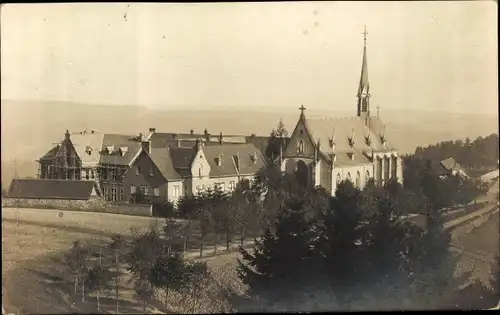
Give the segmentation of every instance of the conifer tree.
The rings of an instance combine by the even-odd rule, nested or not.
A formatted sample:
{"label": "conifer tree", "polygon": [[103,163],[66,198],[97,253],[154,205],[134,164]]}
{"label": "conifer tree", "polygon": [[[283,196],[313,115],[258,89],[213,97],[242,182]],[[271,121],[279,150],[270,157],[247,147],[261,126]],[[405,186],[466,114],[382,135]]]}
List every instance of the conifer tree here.
{"label": "conifer tree", "polygon": [[269,226],[260,240],[254,240],[255,247],[252,254],[240,247],[242,259],[238,261],[240,278],[254,290],[267,287],[271,285],[282,288],[303,283],[315,268],[310,269],[314,262],[314,236],[312,232],[313,221],[306,218],[307,207],[305,202],[293,195],[277,213],[277,219],[272,230]]}

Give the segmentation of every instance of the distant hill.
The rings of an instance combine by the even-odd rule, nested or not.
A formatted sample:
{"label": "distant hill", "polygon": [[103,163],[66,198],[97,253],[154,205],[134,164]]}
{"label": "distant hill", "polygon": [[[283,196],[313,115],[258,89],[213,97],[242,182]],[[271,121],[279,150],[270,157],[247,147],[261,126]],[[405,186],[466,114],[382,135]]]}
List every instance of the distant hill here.
{"label": "distant hill", "polygon": [[[53,143],[61,140],[66,129],[74,132],[87,128],[109,133],[121,133],[134,134],[147,131],[149,127],[155,127],[158,132],[189,132],[190,128],[200,133],[206,128],[211,133],[268,135],[281,117],[291,133],[299,114],[296,103],[287,108],[277,108],[257,106],[250,106],[246,109],[226,107],[207,107],[165,110],[159,110],[138,106],[115,106],[80,104],[62,102],[1,100],[2,119],[1,124],[2,138],[2,184],[8,186],[13,175],[13,159],[18,161],[17,171],[19,176],[35,176],[37,167],[33,161],[45,153]],[[472,139],[498,132],[498,116],[474,114],[441,113],[412,110],[383,110],[380,116],[386,124],[390,141],[404,153],[412,153],[417,146],[433,144],[441,141],[463,139],[467,137]],[[311,117],[333,117],[354,115],[354,106],[352,112],[338,111],[334,109],[307,109],[306,114]]]}

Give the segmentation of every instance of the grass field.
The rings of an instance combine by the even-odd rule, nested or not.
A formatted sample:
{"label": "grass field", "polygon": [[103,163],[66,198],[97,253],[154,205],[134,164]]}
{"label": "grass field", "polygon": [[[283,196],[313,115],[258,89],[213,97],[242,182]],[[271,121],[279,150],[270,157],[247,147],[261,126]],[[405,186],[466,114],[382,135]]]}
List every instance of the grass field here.
{"label": "grass field", "polygon": [[[70,249],[73,241],[81,240],[93,245],[94,250],[110,242],[110,237],[117,234],[130,236],[131,231],[143,231],[156,224],[164,224],[163,219],[96,213],[50,210],[4,208],[2,212],[2,254],[3,262],[2,275],[3,281],[2,300],[8,312],[41,313],[96,312],[94,302],[79,303],[79,297],[72,297],[73,290],[72,279],[61,260],[62,254]],[[131,291],[131,284],[123,287],[120,312],[142,312],[142,306],[136,302]],[[229,285],[225,278],[215,275],[226,272],[226,268],[217,268],[217,260],[223,260],[226,267],[228,258],[211,259],[208,266],[216,270],[214,277],[218,279],[217,287]],[[206,295],[199,298],[200,305],[209,306],[214,313],[220,305],[208,305],[215,303],[213,296]],[[204,254],[213,254],[213,236],[208,234],[204,249]],[[115,311],[115,300],[102,298],[103,310]],[[199,240],[193,235],[190,242],[191,251],[199,252]],[[191,307],[174,300],[171,304],[182,304],[177,307],[182,313],[184,307]],[[150,308],[150,312],[157,311],[163,307],[157,304],[158,308]],[[217,251],[222,251],[224,247],[220,240]],[[233,264],[238,254],[231,254]]]}

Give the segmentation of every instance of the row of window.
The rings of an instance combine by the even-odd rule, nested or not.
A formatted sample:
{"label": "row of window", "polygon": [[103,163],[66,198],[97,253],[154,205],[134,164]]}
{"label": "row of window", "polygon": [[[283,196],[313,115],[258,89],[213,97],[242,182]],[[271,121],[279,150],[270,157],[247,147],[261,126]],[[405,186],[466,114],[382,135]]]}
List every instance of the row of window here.
{"label": "row of window", "polygon": [[[140,185],[139,187],[139,191],[142,195],[147,196],[149,195],[149,187],[146,185]],[[136,194],[138,191],[136,186],[135,185],[131,185],[130,188],[130,194]],[[153,191],[153,195],[156,196],[160,196],[160,192],[159,188],[154,188]]]}
{"label": "row of window", "polygon": [[111,188],[103,188],[103,197],[105,200],[114,202],[121,201],[126,201],[124,193],[124,189],[123,186],[114,186]]}
{"label": "row of window", "polygon": [[[355,183],[354,181],[355,186],[359,188],[361,183],[361,175],[359,171],[358,170],[356,174]],[[336,184],[338,185],[342,180],[341,175],[339,174],[337,174],[336,179]],[[365,174],[365,184],[370,178],[370,174],[368,170],[367,170]],[[351,173],[349,172],[348,171],[346,178],[346,180],[352,181]]]}
{"label": "row of window", "polygon": [[[221,182],[219,183],[215,183],[214,185],[214,189],[219,189],[224,192],[226,191],[226,187],[225,182]],[[236,181],[232,181],[234,180],[228,182],[228,191],[233,191],[235,188],[236,190]],[[206,187],[205,185],[200,185],[196,187],[197,192],[199,193],[207,188]]]}
{"label": "row of window", "polygon": [[[149,174],[150,176],[154,176],[154,168],[152,165],[149,169]],[[141,173],[141,169],[138,165],[136,168],[136,175],[140,175]]]}

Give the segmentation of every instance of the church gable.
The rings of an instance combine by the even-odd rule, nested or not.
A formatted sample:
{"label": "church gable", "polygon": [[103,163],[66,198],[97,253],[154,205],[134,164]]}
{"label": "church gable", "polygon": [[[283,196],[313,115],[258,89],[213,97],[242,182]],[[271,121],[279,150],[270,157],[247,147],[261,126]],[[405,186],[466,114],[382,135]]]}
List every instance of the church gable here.
{"label": "church gable", "polygon": [[285,157],[303,157],[314,158],[315,152],[315,145],[309,131],[303,115],[301,115],[285,149],[284,154]]}

